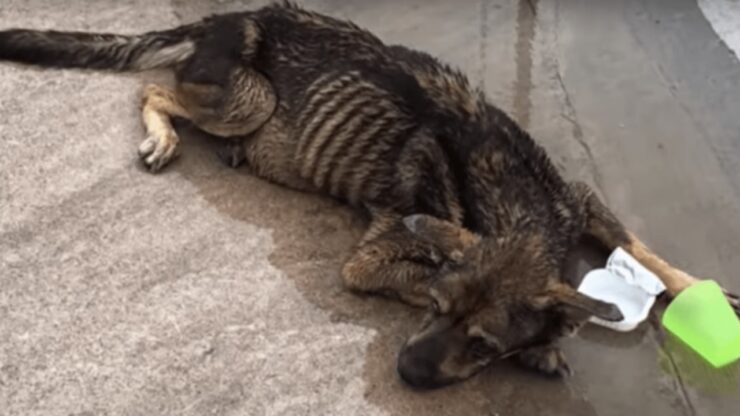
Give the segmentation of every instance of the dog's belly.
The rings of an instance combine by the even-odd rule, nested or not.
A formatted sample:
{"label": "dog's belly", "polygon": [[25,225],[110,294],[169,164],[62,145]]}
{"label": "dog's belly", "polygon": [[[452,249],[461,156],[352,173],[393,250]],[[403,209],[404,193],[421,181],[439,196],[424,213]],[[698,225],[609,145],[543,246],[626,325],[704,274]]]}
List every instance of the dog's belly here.
{"label": "dog's belly", "polygon": [[299,190],[308,191],[317,191],[311,182],[301,177],[298,164],[295,157],[296,141],[291,133],[291,129],[285,119],[283,111],[277,110],[267,122],[249,137],[245,143],[246,160],[251,169],[257,176],[275,183]]}

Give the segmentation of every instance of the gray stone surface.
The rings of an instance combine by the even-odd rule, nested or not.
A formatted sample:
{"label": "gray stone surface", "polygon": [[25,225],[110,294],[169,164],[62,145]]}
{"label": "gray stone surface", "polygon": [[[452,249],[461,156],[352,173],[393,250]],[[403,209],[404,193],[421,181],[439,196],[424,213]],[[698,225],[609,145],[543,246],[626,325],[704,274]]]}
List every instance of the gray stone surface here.
{"label": "gray stone surface", "polygon": [[[589,327],[564,345],[577,375],[566,381],[543,379],[504,362],[468,382],[438,391],[419,393],[404,387],[394,373],[395,354],[421,313],[381,299],[354,296],[342,290],[337,270],[365,225],[355,213],[327,199],[281,189],[250,176],[247,169],[231,170],[219,164],[210,145],[188,126],[182,126],[183,156],[160,175],[149,175],[136,163],[135,148],[144,135],[137,111],[139,89],[144,82],[169,79],[161,74],[118,75],[67,71],[42,71],[0,64],[0,415],[420,415],[574,415],[675,414],[732,415],[740,408],[737,367],[711,372],[659,328],[656,317],[629,335]],[[388,41],[420,48],[462,68],[500,106],[512,112],[551,153],[568,177],[590,181],[627,223],[669,260],[699,275],[715,278],[739,292],[740,174],[738,99],[740,95],[740,64],[716,37],[694,3],[688,0],[562,1],[355,1],[323,0],[305,2],[315,9],[357,21]],[[255,7],[263,2],[235,1],[157,0],[3,0],[0,4],[0,29],[15,26],[134,33],[195,20],[207,14]],[[585,251],[574,258],[572,274],[575,278],[602,259]]]}

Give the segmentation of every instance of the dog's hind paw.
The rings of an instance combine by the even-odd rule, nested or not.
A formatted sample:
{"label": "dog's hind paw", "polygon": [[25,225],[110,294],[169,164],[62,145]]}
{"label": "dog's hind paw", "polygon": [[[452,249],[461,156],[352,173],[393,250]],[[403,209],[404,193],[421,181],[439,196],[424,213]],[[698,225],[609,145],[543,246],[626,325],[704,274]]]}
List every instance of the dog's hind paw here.
{"label": "dog's hind paw", "polygon": [[140,145],[138,149],[138,153],[141,159],[151,172],[158,171],[177,156],[179,139],[175,133],[171,133],[160,135],[149,135]]}
{"label": "dog's hind paw", "polygon": [[232,168],[236,168],[245,162],[246,158],[245,148],[243,142],[231,142],[224,145],[217,150],[217,155],[224,164]]}

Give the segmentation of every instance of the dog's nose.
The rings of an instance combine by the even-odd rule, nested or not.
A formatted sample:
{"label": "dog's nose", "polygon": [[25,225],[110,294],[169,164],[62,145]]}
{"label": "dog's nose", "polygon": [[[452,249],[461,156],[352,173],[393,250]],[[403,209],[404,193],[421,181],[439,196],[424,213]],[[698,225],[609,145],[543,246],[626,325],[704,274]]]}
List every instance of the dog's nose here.
{"label": "dog's nose", "polygon": [[436,380],[437,372],[436,365],[428,360],[421,358],[417,358],[407,352],[402,350],[398,358],[397,367],[397,371],[400,377],[405,383],[414,388],[421,389],[430,389],[438,387],[446,383],[440,383]]}

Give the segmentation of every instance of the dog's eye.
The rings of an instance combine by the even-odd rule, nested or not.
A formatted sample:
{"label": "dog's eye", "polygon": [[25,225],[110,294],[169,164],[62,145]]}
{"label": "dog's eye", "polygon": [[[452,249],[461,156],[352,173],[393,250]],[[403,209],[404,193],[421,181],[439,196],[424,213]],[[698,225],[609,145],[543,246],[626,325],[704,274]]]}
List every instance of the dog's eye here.
{"label": "dog's eye", "polygon": [[474,337],[471,341],[470,347],[470,351],[472,355],[478,358],[483,358],[490,357],[494,353],[494,349],[489,345],[484,338],[480,337]]}
{"label": "dog's eye", "polygon": [[434,313],[438,315],[442,312],[441,311],[439,303],[436,299],[432,298],[431,307]]}

